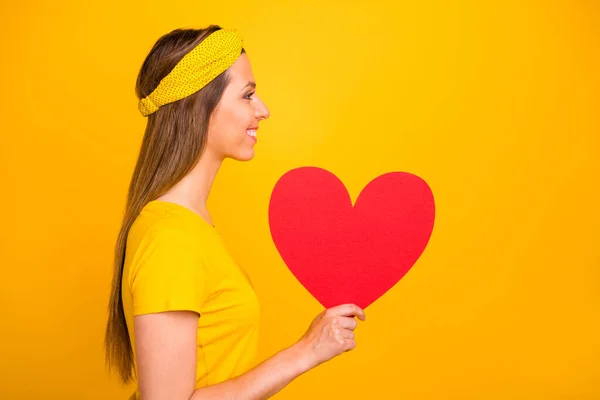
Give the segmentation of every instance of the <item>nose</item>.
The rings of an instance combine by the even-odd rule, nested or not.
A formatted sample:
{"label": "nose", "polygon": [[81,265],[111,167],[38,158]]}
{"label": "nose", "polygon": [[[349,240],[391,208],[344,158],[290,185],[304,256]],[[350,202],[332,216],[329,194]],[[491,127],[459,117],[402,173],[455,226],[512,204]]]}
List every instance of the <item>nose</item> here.
{"label": "nose", "polygon": [[266,119],[270,117],[270,112],[269,110],[262,100],[260,100],[256,108],[255,112],[257,119],[261,120]]}

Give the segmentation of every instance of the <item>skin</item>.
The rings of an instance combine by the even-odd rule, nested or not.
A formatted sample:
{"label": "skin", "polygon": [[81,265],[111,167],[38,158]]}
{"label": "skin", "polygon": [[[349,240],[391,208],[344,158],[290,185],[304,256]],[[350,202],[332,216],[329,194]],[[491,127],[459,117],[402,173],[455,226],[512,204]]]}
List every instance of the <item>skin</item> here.
{"label": "skin", "polygon": [[[178,311],[141,315],[134,317],[134,325],[139,386],[142,400],[231,400],[235,399],[254,400],[268,399],[300,375],[341,354],[355,348],[354,332],[358,323],[356,319],[365,320],[364,311],[354,304],[344,304],[325,310],[316,316],[306,331],[297,342],[275,354],[244,374],[221,383],[195,390],[198,314],[190,311]],[[248,56],[244,53],[230,68],[230,82],[210,121],[206,151],[194,169],[180,182],[159,199],[186,206],[213,225],[206,205],[211,186],[220,167],[226,157],[245,162],[253,158],[255,141],[246,134],[246,129],[258,126],[260,121],[269,118],[269,110],[254,92],[254,78]]]}

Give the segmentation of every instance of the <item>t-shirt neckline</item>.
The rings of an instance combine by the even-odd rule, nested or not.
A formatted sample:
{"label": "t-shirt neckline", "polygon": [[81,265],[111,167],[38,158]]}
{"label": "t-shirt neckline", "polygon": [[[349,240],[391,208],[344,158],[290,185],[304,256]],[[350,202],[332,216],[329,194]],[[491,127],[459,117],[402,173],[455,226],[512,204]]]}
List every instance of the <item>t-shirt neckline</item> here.
{"label": "t-shirt neckline", "polygon": [[148,204],[155,203],[173,207],[174,208],[181,210],[189,214],[193,214],[194,217],[199,219],[203,224],[209,227],[214,230],[216,230],[216,226],[213,224],[211,224],[199,214],[191,209],[185,206],[174,202],[163,200],[156,199],[149,202]]}

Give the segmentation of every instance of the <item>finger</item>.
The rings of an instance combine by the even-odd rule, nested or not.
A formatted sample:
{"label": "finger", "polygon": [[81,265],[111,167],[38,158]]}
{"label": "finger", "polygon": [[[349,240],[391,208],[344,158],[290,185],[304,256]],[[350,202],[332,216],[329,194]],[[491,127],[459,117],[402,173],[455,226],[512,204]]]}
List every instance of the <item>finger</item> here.
{"label": "finger", "polygon": [[343,339],[355,339],[355,334],[353,331],[345,329],[339,331],[339,336]]}
{"label": "finger", "polygon": [[344,304],[337,306],[330,309],[333,314],[338,316],[353,317],[355,316],[364,321],[366,318],[364,311],[361,308],[354,304]]}
{"label": "finger", "polygon": [[356,343],[354,339],[345,339],[344,344],[344,351],[348,351],[352,350],[356,347]]}
{"label": "finger", "polygon": [[358,323],[355,318],[349,317],[338,317],[339,321],[339,326],[342,328],[352,330],[356,329]]}

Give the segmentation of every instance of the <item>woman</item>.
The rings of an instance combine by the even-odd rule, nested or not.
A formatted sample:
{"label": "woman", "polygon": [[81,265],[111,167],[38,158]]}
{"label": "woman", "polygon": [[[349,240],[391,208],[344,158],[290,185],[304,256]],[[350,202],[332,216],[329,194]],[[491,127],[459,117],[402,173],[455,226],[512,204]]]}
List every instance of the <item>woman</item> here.
{"label": "woman", "polygon": [[357,325],[356,317],[364,321],[364,311],[354,305],[346,304],[331,308],[318,315],[298,341],[259,364],[255,364],[259,313],[257,298],[245,274],[232,260],[213,225],[206,206],[212,183],[223,160],[227,158],[243,161],[253,159],[259,121],[269,118],[269,110],[256,94],[252,70],[238,33],[213,25],[201,30],[175,30],[157,41],[142,65],[136,85],[140,111],[148,120],[139,156],[129,189],[126,210],[115,251],[115,267],[106,333],[106,352],[108,365],[115,368],[125,383],[137,378],[137,390],[133,397],[145,400],[222,399],[267,399],[303,373],[336,356],[355,347],[353,332]]}

